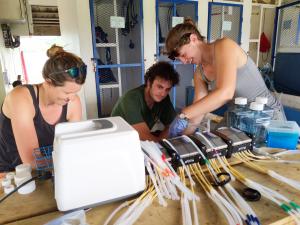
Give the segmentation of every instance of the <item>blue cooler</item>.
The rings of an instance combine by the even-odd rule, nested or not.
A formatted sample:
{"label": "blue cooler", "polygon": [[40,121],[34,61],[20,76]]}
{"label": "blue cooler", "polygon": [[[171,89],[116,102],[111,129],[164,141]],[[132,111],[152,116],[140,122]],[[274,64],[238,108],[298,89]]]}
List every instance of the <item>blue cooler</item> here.
{"label": "blue cooler", "polygon": [[279,148],[292,149],[296,149],[297,143],[298,143],[299,133],[299,128],[298,124],[294,121],[278,121],[272,120],[267,128],[267,146],[270,147]]}

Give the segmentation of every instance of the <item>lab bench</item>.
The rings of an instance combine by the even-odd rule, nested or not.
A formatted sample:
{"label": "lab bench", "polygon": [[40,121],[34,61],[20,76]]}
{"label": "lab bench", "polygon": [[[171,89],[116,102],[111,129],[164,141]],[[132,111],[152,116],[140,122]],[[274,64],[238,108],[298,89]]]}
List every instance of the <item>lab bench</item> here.
{"label": "lab bench", "polygon": [[[43,224],[62,215],[62,212],[57,211],[56,204],[54,198],[54,189],[52,180],[46,181],[38,181],[36,190],[32,193],[28,195],[22,195],[15,193],[0,204],[0,224],[6,224],[15,225],[19,224],[26,225]],[[168,207],[160,206],[156,198],[153,203],[145,210],[135,224],[140,225],[176,225],[181,224],[181,211],[180,202],[168,200]],[[295,224],[291,218],[280,208],[272,202],[262,197],[260,201],[249,203],[254,210],[263,225],[280,225]],[[249,168],[242,164],[238,164],[233,167],[249,178],[257,182],[279,192],[299,204],[300,202],[300,191],[284,184],[279,183],[270,177],[259,173]],[[225,218],[217,207],[204,193],[201,187],[197,183],[196,192],[200,196],[200,200],[197,205],[199,220],[201,224],[214,225],[220,225],[227,224]],[[86,212],[87,223],[90,225],[97,224],[103,224],[106,219],[114,209],[120,205],[125,200],[98,206]],[[268,162],[255,162],[258,164],[274,171],[289,178],[300,181],[300,163],[287,164]],[[239,191],[244,187],[238,182],[233,180],[232,185]],[[290,156],[285,156],[286,159],[300,160],[300,154]],[[114,218],[115,220],[121,215],[117,214]],[[77,194],[80,198],[80,193]]]}

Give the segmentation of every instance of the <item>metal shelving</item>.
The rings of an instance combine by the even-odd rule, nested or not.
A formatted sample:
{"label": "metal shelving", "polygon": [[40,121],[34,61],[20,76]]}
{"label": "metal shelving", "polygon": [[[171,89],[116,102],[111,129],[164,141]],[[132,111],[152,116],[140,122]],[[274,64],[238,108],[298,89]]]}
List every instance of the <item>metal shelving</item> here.
{"label": "metal shelving", "polygon": [[208,31],[207,38],[208,42],[212,42],[220,38],[226,37],[230,38],[236,42],[240,45],[241,43],[242,21],[243,21],[242,17],[243,13],[243,5],[240,3],[209,2],[208,13]]}
{"label": "metal shelving", "polygon": [[[98,116],[102,117],[110,115],[112,109],[118,98],[128,90],[143,83],[144,68],[143,49],[143,37],[142,22],[143,18],[142,7],[142,0],[90,0],[91,24],[92,28],[95,69],[95,76],[97,96]],[[124,18],[125,25],[130,18],[126,14],[124,7],[128,7],[130,4],[134,5],[136,16],[135,26],[125,27],[116,28],[111,25],[113,17]],[[134,48],[129,48],[128,41],[135,42]],[[124,34],[124,29],[128,33]]]}

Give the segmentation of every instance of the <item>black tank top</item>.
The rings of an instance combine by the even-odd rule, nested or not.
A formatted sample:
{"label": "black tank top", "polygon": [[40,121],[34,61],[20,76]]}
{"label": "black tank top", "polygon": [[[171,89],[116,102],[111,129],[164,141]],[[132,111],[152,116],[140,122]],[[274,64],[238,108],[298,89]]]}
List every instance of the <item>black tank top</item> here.
{"label": "black tank top", "polygon": [[[11,120],[4,115],[1,106],[0,121],[0,172],[9,171],[13,170],[18,165],[22,163],[20,156],[17,149],[15,139],[13,133],[11,124]],[[45,146],[53,145],[55,124],[53,125],[47,123],[44,119],[39,108],[39,89],[37,85],[37,95],[36,97],[34,89],[32,85],[23,85],[28,88],[30,93],[32,97],[33,103],[35,110],[35,115],[33,119],[36,132],[39,144],[40,147]],[[57,123],[64,122],[68,121],[66,118],[67,114],[67,104],[63,106],[61,115]]]}

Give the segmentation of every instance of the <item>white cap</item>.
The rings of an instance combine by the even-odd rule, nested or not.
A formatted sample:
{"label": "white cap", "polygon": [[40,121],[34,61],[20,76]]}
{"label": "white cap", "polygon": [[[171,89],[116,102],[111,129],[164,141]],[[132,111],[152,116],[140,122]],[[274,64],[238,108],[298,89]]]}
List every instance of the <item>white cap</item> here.
{"label": "white cap", "polygon": [[267,104],[268,102],[268,98],[266,97],[256,97],[255,102],[263,104]]}
{"label": "white cap", "polygon": [[[15,175],[14,180],[15,178],[15,183],[18,187],[19,186],[32,178],[31,173],[27,172],[23,172]],[[22,188],[18,189],[18,192],[21,194],[28,194],[32,192],[36,189],[35,181],[34,180],[24,186]]]}
{"label": "white cap", "polygon": [[6,187],[10,185],[11,185],[11,179],[4,178],[1,183],[2,185],[2,187]]}
{"label": "white cap", "polygon": [[264,108],[264,104],[259,103],[255,102],[252,102],[250,105],[250,109],[253,110],[258,111],[262,111]]}
{"label": "white cap", "polygon": [[241,97],[236,97],[235,100],[235,104],[240,105],[246,105],[247,103],[247,98]]}
{"label": "white cap", "polygon": [[4,192],[5,194],[9,194],[11,192],[15,189],[14,185],[10,184],[10,185],[4,187]]}
{"label": "white cap", "polygon": [[17,173],[14,177],[14,180],[16,185],[19,186],[26,181],[32,178],[31,173],[27,172],[25,172],[19,173],[21,172]]}
{"label": "white cap", "polygon": [[15,173],[13,172],[10,172],[6,173],[6,178],[9,179],[13,179],[15,175]]}
{"label": "white cap", "polygon": [[15,167],[16,174],[20,173],[27,172],[31,173],[32,169],[31,170],[31,165],[27,163],[25,164],[21,164]]}
{"label": "white cap", "polygon": [[18,189],[18,193],[23,194],[29,194],[33,192],[36,188],[36,185],[34,180],[24,186],[22,188]]}

